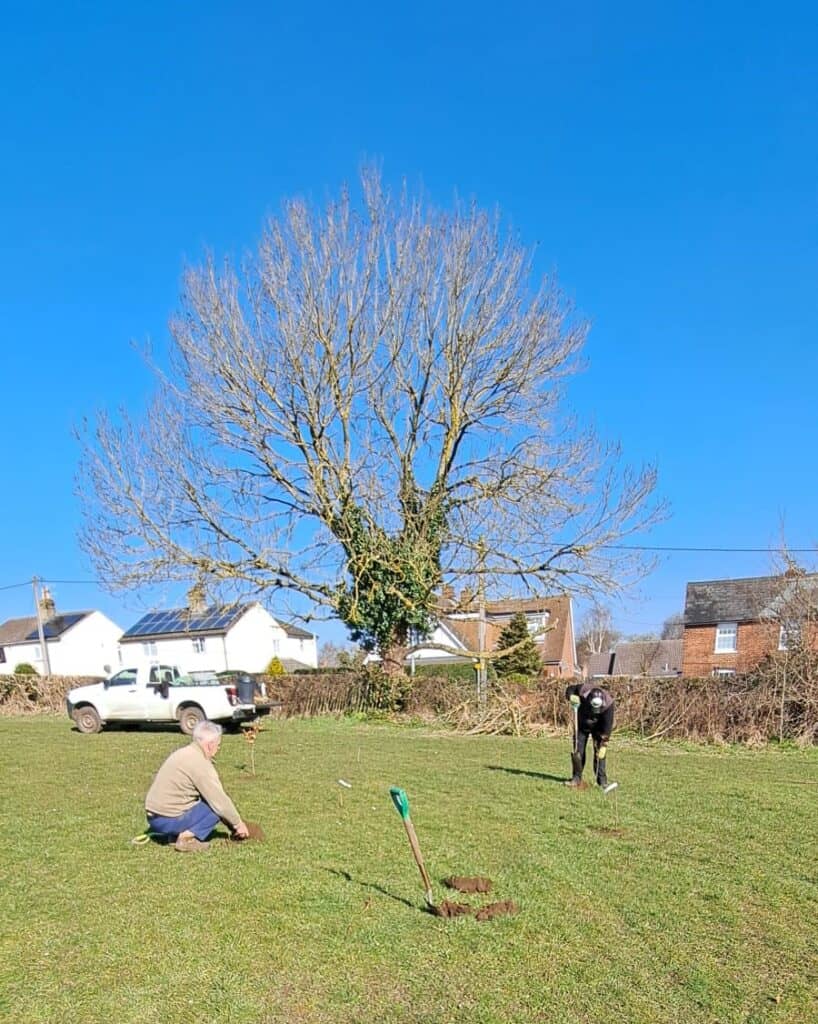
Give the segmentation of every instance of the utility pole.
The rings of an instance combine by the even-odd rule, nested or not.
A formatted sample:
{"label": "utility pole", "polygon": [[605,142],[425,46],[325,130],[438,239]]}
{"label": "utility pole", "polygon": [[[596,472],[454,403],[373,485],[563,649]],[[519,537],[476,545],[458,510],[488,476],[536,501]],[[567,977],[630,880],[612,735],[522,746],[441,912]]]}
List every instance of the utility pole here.
{"label": "utility pole", "polygon": [[40,603],[40,596],[37,591],[38,577],[34,576],[32,582],[39,640],[44,663],[45,675],[50,676],[51,670],[49,654],[43,626]]}
{"label": "utility pole", "polygon": [[487,664],[485,656],[486,652],[486,611],[485,588],[485,546],[482,536],[478,543],[478,644],[479,658],[476,669],[477,679],[477,695],[479,704],[484,704],[487,697]]}

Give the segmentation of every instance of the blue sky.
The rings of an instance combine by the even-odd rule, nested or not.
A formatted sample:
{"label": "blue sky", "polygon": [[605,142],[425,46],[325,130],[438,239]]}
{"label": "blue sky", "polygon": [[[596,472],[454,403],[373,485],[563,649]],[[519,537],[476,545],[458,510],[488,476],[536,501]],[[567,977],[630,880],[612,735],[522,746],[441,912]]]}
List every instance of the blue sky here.
{"label": "blue sky", "polygon": [[[239,254],[253,245],[264,217],[294,192],[322,199],[374,157],[388,180],[421,184],[442,205],[456,192],[501,209],[536,252],[539,271],[556,270],[562,285],[593,324],[586,352],[589,369],[571,385],[570,401],[607,439],[619,439],[630,462],[655,461],[673,514],[646,543],[687,547],[770,547],[780,542],[782,521],[791,547],[812,549],[816,542],[816,328],[818,324],[818,15],[812,3],[451,4],[311,4],[298,11],[269,3],[174,5],[33,4],[6,10],[0,49],[0,304],[2,320],[4,498],[0,513],[0,618],[31,613],[31,589],[10,587],[37,575],[61,582],[94,577],[78,548],[73,428],[101,407],[139,409],[152,385],[134,344],[161,343],[178,300],[181,270],[208,249]],[[615,610],[625,632],[645,632],[682,607],[687,580],[766,573],[770,556],[717,553],[668,554],[644,585]],[[59,608],[100,607],[125,628],[142,612],[148,597],[111,598],[93,584],[62,582],[53,586]],[[342,639],[340,628],[318,627],[321,638]]]}

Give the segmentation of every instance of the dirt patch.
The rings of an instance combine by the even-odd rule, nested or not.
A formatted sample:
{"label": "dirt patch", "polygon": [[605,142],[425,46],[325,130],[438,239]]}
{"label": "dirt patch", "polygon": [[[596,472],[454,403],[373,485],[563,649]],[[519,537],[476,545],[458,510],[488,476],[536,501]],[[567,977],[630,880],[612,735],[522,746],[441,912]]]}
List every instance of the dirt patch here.
{"label": "dirt patch", "polygon": [[513,900],[506,900],[489,904],[478,910],[475,916],[477,921],[482,921],[489,920],[496,917],[508,915],[514,915],[518,913],[519,909],[518,905]]}
{"label": "dirt patch", "polygon": [[[520,908],[514,901],[508,900],[495,902],[479,907],[474,907],[467,904],[452,902],[447,900],[429,910],[436,916],[449,918],[465,915],[474,915],[477,921],[485,921],[501,916],[517,914]],[[492,879],[480,876],[453,876],[443,880],[449,888],[465,893],[488,893],[492,888]]]}
{"label": "dirt patch", "polygon": [[465,915],[470,915],[474,913],[474,908],[466,904],[452,902],[445,899],[442,903],[430,908],[430,912],[439,917],[450,918]]}
{"label": "dirt patch", "polygon": [[614,827],[594,827],[590,830],[601,836],[612,838],[622,838],[625,834],[625,829]]}
{"label": "dirt patch", "polygon": [[246,839],[239,839],[235,834],[231,835],[231,839],[237,842],[253,841],[260,842],[266,842],[265,832],[260,824],[250,821],[244,821],[249,833]]}
{"label": "dirt patch", "polygon": [[565,786],[570,789],[578,791],[582,791],[587,790],[589,784],[584,781],[580,781],[579,783],[573,784],[569,782],[565,782]]}
{"label": "dirt patch", "polygon": [[453,876],[443,880],[444,884],[449,888],[456,890],[463,893],[487,893],[491,891],[492,887],[492,883],[491,879],[480,876]]}

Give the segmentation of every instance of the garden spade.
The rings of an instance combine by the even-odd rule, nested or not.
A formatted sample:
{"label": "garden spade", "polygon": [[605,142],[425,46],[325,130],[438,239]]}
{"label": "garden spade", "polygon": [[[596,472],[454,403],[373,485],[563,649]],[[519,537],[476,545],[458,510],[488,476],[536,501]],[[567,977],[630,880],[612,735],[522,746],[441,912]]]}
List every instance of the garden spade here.
{"label": "garden spade", "polygon": [[403,822],[414,858],[420,872],[425,889],[426,904],[430,909],[434,908],[431,883],[425,867],[415,831],[410,816],[410,810],[408,798],[404,790],[398,787],[390,787],[390,796]]}
{"label": "garden spade", "polygon": [[574,778],[580,778],[582,774],[582,766],[579,752],[578,727],[578,707],[572,704],[573,720],[573,727],[572,762],[573,774]]}

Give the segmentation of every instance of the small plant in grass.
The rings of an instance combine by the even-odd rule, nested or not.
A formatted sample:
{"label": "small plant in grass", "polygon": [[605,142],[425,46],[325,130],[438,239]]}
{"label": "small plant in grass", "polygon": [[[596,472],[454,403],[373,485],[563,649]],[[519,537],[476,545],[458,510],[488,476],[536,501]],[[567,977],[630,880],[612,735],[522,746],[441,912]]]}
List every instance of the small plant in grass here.
{"label": "small plant in grass", "polygon": [[251,774],[255,777],[255,745],[258,735],[263,729],[263,724],[261,718],[257,718],[251,723],[242,724],[244,740],[249,745],[250,753],[250,758]]}

